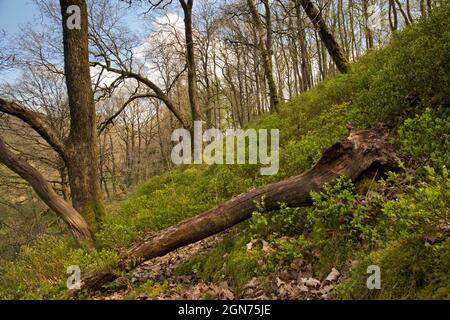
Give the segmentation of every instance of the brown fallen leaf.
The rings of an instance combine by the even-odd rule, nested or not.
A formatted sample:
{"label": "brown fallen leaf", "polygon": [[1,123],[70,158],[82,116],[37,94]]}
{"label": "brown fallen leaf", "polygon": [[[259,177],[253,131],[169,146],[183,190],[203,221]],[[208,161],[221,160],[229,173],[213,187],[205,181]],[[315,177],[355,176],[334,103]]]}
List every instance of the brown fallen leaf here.
{"label": "brown fallen leaf", "polygon": [[319,280],[309,277],[311,278],[301,278],[300,281],[302,283],[309,287],[316,287],[320,286],[321,282]]}
{"label": "brown fallen leaf", "polygon": [[302,292],[307,292],[309,291],[308,287],[303,284],[300,284],[296,287]]}
{"label": "brown fallen leaf", "polygon": [[293,270],[284,270],[279,273],[279,275],[280,279],[286,282],[288,281],[295,280],[298,278],[298,272]]}
{"label": "brown fallen leaf", "polygon": [[334,285],[330,284],[328,285],[326,285],[322,288],[320,290],[323,294],[327,294],[331,292],[335,287]]}
{"label": "brown fallen leaf", "polygon": [[274,251],[270,246],[269,243],[264,240],[262,240],[262,248],[263,252],[268,253],[270,253]]}
{"label": "brown fallen leaf", "polygon": [[286,284],[284,281],[283,281],[278,277],[276,277],[276,281],[277,287],[280,287]]}
{"label": "brown fallen leaf", "polygon": [[232,300],[234,299],[234,295],[231,290],[227,289],[229,288],[224,288],[222,292],[223,293],[223,297],[228,300]]}
{"label": "brown fallen leaf", "polygon": [[258,286],[259,284],[259,282],[257,278],[255,277],[253,277],[245,286],[244,288],[253,288]]}
{"label": "brown fallen leaf", "polygon": [[290,266],[290,268],[297,272],[301,270],[301,268],[305,265],[305,261],[303,259],[299,258],[296,258],[298,259],[293,260]]}
{"label": "brown fallen leaf", "polygon": [[333,268],[332,269],[332,270],[328,275],[325,280],[329,282],[334,282],[340,277],[340,273],[337,269]]}
{"label": "brown fallen leaf", "polygon": [[246,245],[246,250],[248,251],[252,250],[253,246],[256,244],[257,240],[254,239],[252,240],[248,243]]}

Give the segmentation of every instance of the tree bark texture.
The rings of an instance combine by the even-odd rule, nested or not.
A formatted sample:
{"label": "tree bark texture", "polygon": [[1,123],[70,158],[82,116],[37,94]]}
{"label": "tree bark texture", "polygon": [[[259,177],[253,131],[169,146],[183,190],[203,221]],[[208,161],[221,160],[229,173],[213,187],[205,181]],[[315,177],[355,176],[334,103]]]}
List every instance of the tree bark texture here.
{"label": "tree bark texture", "polygon": [[321,13],[314,5],[311,0],[300,0],[300,2],[307,15],[315,27],[318,31],[321,39],[328,51],[336,66],[341,73],[348,73],[350,70],[350,65],[347,59],[345,54],[342,49],[337,42],[327,26],[323,17]]}
{"label": "tree bark texture", "polygon": [[[272,33],[270,8],[267,0],[263,1],[265,9],[266,32],[264,32],[262,24],[260,20],[258,11],[256,6],[254,0],[247,0],[247,2],[257,34],[258,38],[258,47],[261,54],[262,61],[267,84],[269,90],[270,108],[272,112],[278,112],[280,100],[273,73],[272,52]],[[266,40],[264,40],[264,34],[266,34]]]}
{"label": "tree bark texture", "polygon": [[193,134],[194,121],[202,121],[201,111],[200,111],[197,93],[197,77],[195,57],[192,22],[192,14],[193,4],[194,0],[180,0],[180,3],[183,9],[184,15],[185,34],[186,50],[186,58],[188,73],[188,90],[190,106],[191,110],[192,122],[192,128],[191,130]]}
{"label": "tree bark texture", "polygon": [[[81,213],[95,231],[100,225],[104,212],[99,182],[99,162],[96,123],[96,114],[90,75],[88,39],[88,21],[86,0],[60,0],[62,19],[66,84],[68,92],[70,113],[70,131],[67,146],[67,164],[73,205],[76,210]],[[80,8],[81,29],[70,29],[67,22],[72,12],[68,8],[74,4]]]}

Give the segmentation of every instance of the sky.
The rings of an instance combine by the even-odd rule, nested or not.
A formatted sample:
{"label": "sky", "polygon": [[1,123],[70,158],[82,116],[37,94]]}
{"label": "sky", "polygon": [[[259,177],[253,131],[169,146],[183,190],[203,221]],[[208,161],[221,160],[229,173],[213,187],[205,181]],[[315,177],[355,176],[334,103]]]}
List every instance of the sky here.
{"label": "sky", "polygon": [[[7,36],[11,36],[18,32],[20,25],[24,25],[28,23],[32,23],[39,15],[38,9],[34,3],[30,0],[0,0],[0,31],[6,31]],[[11,70],[1,72],[1,77],[0,82],[12,82],[19,77],[20,73],[18,70],[13,69]]]}
{"label": "sky", "polygon": [[[25,24],[29,22],[33,22],[33,18],[39,16],[39,12],[37,7],[32,0],[0,0],[0,30],[3,30],[10,34],[16,32],[21,24]],[[141,21],[137,17],[137,13],[132,10],[128,10],[130,18],[128,21],[128,25],[133,29],[140,29],[142,26]]]}
{"label": "sky", "polygon": [[0,30],[4,30],[9,34],[13,33],[17,31],[20,24],[25,24],[33,21],[33,17],[39,15],[36,7],[31,0],[0,0]]}
{"label": "sky", "polygon": [[[20,26],[28,23],[33,22],[34,18],[39,13],[35,4],[30,0],[0,0],[0,31],[5,31],[8,36],[14,35],[18,31]],[[0,82],[11,82],[19,76],[19,72],[12,70],[2,72]]]}
{"label": "sky", "polygon": [[[19,31],[21,25],[25,25],[33,22],[40,18],[39,10],[32,0],[0,0],[0,31],[5,31],[8,37],[13,36]],[[144,28],[142,20],[142,14],[135,10],[129,9],[125,18],[128,26],[135,31],[141,32]],[[18,78],[21,73],[17,70],[13,69],[11,70],[3,71],[1,74],[0,82],[11,82]]]}

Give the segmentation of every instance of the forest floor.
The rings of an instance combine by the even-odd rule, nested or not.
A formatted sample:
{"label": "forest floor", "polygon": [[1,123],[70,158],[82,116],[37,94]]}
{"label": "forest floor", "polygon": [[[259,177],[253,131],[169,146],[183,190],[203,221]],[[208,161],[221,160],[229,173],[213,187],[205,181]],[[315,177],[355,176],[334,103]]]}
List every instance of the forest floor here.
{"label": "forest floor", "polygon": [[[442,10],[395,35],[386,47],[371,51],[352,65],[353,72],[326,81],[281,106],[280,113],[261,116],[247,126],[254,128],[281,128],[279,158],[280,172],[274,177],[261,177],[258,166],[193,166],[179,167],[143,182],[136,190],[110,205],[108,217],[96,236],[100,249],[87,253],[75,246],[69,235],[44,237],[29,245],[23,246],[13,260],[0,263],[0,299],[68,299],[66,266],[77,265],[87,274],[99,272],[121,277],[103,286],[101,292],[83,291],[78,298],[103,300],[192,299],[290,299],[294,300],[345,299],[369,300],[374,299],[450,299],[450,174],[449,139],[450,127],[448,70],[449,52],[449,5]],[[380,179],[365,177],[354,183],[344,177],[312,194],[312,205],[307,208],[290,207],[282,202],[278,210],[270,211],[263,199],[257,201],[251,219],[223,232],[145,262],[126,274],[117,268],[122,253],[143,239],[222,204],[237,195],[305,172],[316,164],[322,152],[347,135],[349,122],[357,128],[375,128],[384,123],[391,133],[390,141],[400,159],[397,172],[388,172]],[[371,290],[367,286],[369,266],[379,266],[381,290]]]}
{"label": "forest floor", "polygon": [[[171,252],[164,256],[155,258],[143,263],[125,277],[120,278],[115,281],[114,289],[97,295],[94,299],[111,300],[136,299],[140,300],[155,299],[163,300],[204,299],[248,299],[252,300],[281,299],[299,299],[303,300],[334,299],[334,289],[341,279],[340,271],[333,268],[325,279],[317,279],[312,277],[312,267],[302,259],[295,259],[288,269],[274,273],[268,277],[260,278],[254,277],[242,288],[235,288],[225,279],[219,283],[205,282],[199,279],[194,275],[178,275],[176,269],[196,255],[201,252],[206,252],[219,244],[230,231],[228,230]],[[264,248],[268,244],[261,240],[253,240],[247,244],[248,252],[258,245]]]}

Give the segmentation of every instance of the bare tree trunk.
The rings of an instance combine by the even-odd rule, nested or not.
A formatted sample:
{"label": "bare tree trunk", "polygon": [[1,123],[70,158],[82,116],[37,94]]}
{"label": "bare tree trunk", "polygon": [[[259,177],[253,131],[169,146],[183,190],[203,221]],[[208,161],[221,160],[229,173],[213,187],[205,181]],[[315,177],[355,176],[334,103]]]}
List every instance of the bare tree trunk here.
{"label": "bare tree trunk", "polygon": [[426,9],[425,0],[420,0],[420,11],[422,16],[426,16],[427,14]]}
{"label": "bare tree trunk", "polygon": [[113,196],[114,198],[117,194],[116,171],[116,166],[114,145],[112,137],[110,133],[111,132],[106,133],[108,134],[111,151],[111,180],[113,191]]}
{"label": "bare tree trunk", "polygon": [[432,2],[431,0],[427,0],[427,6],[428,14],[430,14],[432,9],[432,5],[431,1]]}
{"label": "bare tree trunk", "polygon": [[[99,166],[96,124],[96,115],[90,76],[88,40],[88,22],[86,2],[82,0],[60,0],[63,32],[65,72],[71,118],[69,139],[67,145],[67,162],[73,205],[76,210],[81,213],[94,230],[99,227],[105,211],[102,200],[99,183]],[[80,8],[81,18],[81,29],[69,29],[68,24],[69,13],[67,8],[72,5],[76,5]]]}
{"label": "bare tree trunk", "polygon": [[[199,106],[197,94],[197,79],[195,58],[194,45],[192,25],[192,12],[193,4],[194,0],[179,0],[184,12],[185,37],[186,45],[186,58],[188,70],[188,89],[192,120],[191,129],[191,136],[194,140],[194,133],[193,135],[194,125],[194,121],[202,121],[201,112]],[[193,140],[192,142],[192,148],[194,145]]]}
{"label": "bare tree trunk", "polygon": [[374,44],[373,35],[371,30],[369,26],[369,11],[368,13],[369,0],[363,0],[362,7],[363,7],[364,25],[365,33],[366,37],[366,41],[367,49],[373,48]]}
{"label": "bare tree trunk", "polygon": [[407,15],[403,9],[403,8],[400,2],[398,1],[400,0],[395,0],[396,4],[398,5],[398,9],[400,12],[404,20],[406,25],[409,25],[410,23],[410,22]]}
{"label": "bare tree trunk", "polygon": [[102,186],[103,184],[103,188],[106,193],[108,199],[111,200],[111,195],[108,187],[108,183],[105,172],[106,174],[107,163],[106,165],[107,159],[107,143],[106,138],[107,134],[105,132],[103,135],[103,141],[101,141],[99,146],[100,148],[100,186],[102,190]]}
{"label": "bare tree trunk", "polygon": [[317,50],[317,58],[318,66],[320,74],[320,79],[321,81],[325,80],[326,76],[325,74],[326,70],[326,67],[323,61],[324,55],[322,51],[323,46],[323,42],[320,41],[319,36],[316,30],[314,32],[316,48]]}
{"label": "bare tree trunk", "polygon": [[62,196],[65,201],[68,201],[70,197],[69,196],[69,188],[67,179],[67,175],[66,168],[65,164],[62,164],[58,171],[61,179],[61,192]]}
{"label": "bare tree trunk", "polygon": [[158,134],[158,143],[160,148],[161,158],[167,171],[171,169],[171,162],[169,158],[166,153],[163,142],[162,137],[162,131],[159,114],[160,110],[158,105],[156,108],[156,118]]}
{"label": "bare tree trunk", "polygon": [[72,206],[56,193],[48,182],[40,173],[24,160],[19,158],[11,152],[9,151],[2,138],[0,136],[0,162],[17,174],[31,185],[37,194],[59,217],[65,221],[78,244],[82,246],[94,247],[94,240],[93,235],[89,226],[85,220]]}
{"label": "bare tree trunk", "polygon": [[139,112],[140,112],[139,108],[137,111],[137,115],[136,119],[137,123],[137,157],[136,170],[135,175],[136,173],[135,179],[135,183],[139,184],[142,178],[142,172],[141,174],[142,168],[142,151],[141,153],[142,145],[142,128]]}
{"label": "bare tree trunk", "polygon": [[348,38],[348,33],[347,29],[346,20],[344,9],[344,5],[342,0],[339,0],[338,9],[338,13],[339,24],[342,25],[342,31],[341,35],[344,45],[347,59],[349,59],[350,53],[349,43]]}
{"label": "bare tree trunk", "polygon": [[[202,214],[184,221],[160,232],[134,245],[122,255],[123,262],[121,268],[126,271],[132,269],[141,262],[159,256],[227,229],[251,217],[253,212],[256,208],[255,201],[260,201],[263,196],[267,211],[278,210],[280,201],[291,207],[298,207],[311,205],[310,191],[320,191],[324,183],[331,183],[340,176],[345,176],[353,180],[357,179],[366,172],[382,167],[395,167],[396,159],[394,152],[388,144],[388,132],[382,128],[374,130],[357,130],[350,133],[349,137],[336,144],[324,152],[322,157],[315,167],[301,175],[256,189],[240,195]],[[116,278],[114,274],[106,272],[89,274],[82,280],[82,289],[98,289],[104,284]]]}
{"label": "bare tree trunk", "polygon": [[331,57],[336,65],[338,69],[341,73],[348,73],[350,70],[350,65],[343,51],[328,28],[322,15],[310,0],[299,0],[302,6],[312,23],[317,28],[322,41],[326,47]]}
{"label": "bare tree trunk", "polygon": [[301,57],[301,62],[302,84],[302,91],[304,92],[312,87],[312,82],[311,80],[312,74],[308,58],[307,42],[305,28],[300,12],[300,6],[296,5],[297,26],[298,30],[298,36],[300,45]]}
{"label": "bare tree trunk", "polygon": [[[263,65],[264,70],[269,91],[270,104],[270,108],[272,112],[278,112],[279,101],[279,97],[274,78],[273,74],[272,53],[272,36],[271,17],[269,5],[267,0],[262,0],[265,8],[265,12],[266,32],[264,33],[263,27],[259,17],[259,14],[256,6],[253,0],[247,0],[247,4],[250,10],[254,26],[258,35],[258,48],[260,49]],[[266,40],[264,40],[264,34],[266,34]]]}
{"label": "bare tree trunk", "polygon": [[396,6],[394,0],[389,0],[389,20],[390,24],[391,32],[396,31],[398,28],[398,18]]}
{"label": "bare tree trunk", "polygon": [[410,1],[408,0],[406,0],[406,9],[408,18],[410,23],[413,23],[414,21],[414,20],[411,13],[411,8]]}
{"label": "bare tree trunk", "polygon": [[354,62],[358,56],[358,52],[357,48],[355,32],[354,21],[354,17],[353,10],[354,6],[353,4],[353,0],[349,0],[348,6],[349,12],[349,24],[351,35],[351,44],[352,58]]}

